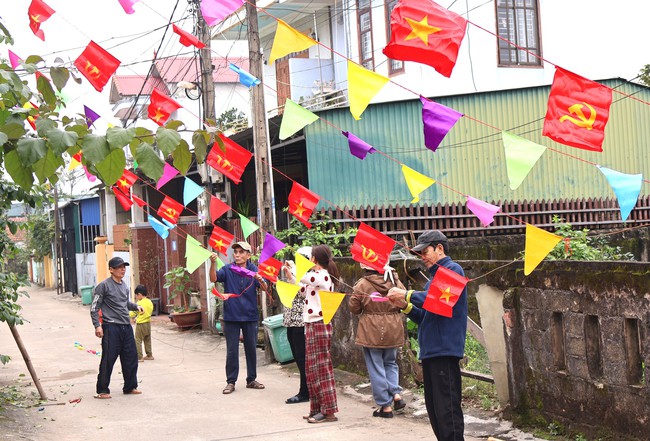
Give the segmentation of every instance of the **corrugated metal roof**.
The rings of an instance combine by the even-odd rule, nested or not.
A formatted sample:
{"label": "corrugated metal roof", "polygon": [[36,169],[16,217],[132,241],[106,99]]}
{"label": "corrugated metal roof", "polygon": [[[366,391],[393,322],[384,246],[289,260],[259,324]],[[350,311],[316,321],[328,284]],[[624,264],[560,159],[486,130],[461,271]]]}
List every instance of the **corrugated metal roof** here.
{"label": "corrugated metal roof", "polygon": [[[613,191],[600,171],[580,158],[628,174],[650,174],[650,157],[645,153],[650,137],[650,106],[615,92],[602,153],[586,151],[556,143],[541,135],[550,86],[442,97],[434,100],[466,115],[453,128],[435,153],[424,147],[420,104],[419,99],[370,105],[359,121],[354,121],[347,108],[320,112],[321,119],[303,129],[306,139],[310,189],[339,206],[409,205],[411,198],[399,164],[379,153],[369,155],[362,161],[350,155],[346,138],[324,120],[343,130],[349,131],[404,164],[459,192],[435,184],[421,194],[420,204],[454,203],[465,200],[465,194],[487,201],[552,199],[588,197],[614,197]],[[569,157],[548,149],[518,189],[510,190],[507,176],[504,151],[499,131],[475,121],[480,121],[575,157]],[[650,89],[620,80],[605,80],[603,84],[650,103]],[[649,194],[649,188],[644,184],[641,194]]]}

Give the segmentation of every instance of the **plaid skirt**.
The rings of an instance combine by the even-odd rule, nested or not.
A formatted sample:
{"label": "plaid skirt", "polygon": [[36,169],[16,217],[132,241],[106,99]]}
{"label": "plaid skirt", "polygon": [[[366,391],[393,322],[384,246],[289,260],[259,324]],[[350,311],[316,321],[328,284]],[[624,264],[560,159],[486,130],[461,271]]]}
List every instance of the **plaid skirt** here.
{"label": "plaid skirt", "polygon": [[336,393],[336,387],[330,353],[332,330],[332,324],[325,325],[322,321],[311,323],[305,323],[305,351],[306,353],[305,364],[307,382],[310,398],[310,412],[315,413],[320,412],[324,414],[330,414],[338,412]]}

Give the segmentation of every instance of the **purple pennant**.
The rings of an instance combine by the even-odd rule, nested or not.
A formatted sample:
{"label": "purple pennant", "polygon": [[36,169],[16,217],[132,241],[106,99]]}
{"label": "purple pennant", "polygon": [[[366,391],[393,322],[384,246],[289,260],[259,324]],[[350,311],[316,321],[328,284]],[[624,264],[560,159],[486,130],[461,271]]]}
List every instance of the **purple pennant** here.
{"label": "purple pennant", "polygon": [[234,264],[230,266],[231,271],[241,276],[253,279],[256,273],[246,268],[241,267],[235,264]]}
{"label": "purple pennant", "polygon": [[342,134],[348,138],[350,153],[356,157],[362,160],[369,154],[375,153],[376,151],[372,146],[368,144],[364,141],[360,139],[350,132],[342,131]]}
{"label": "purple pennant", "polygon": [[84,106],[84,113],[86,118],[87,124],[88,128],[89,127],[94,124],[95,121],[100,118],[100,115],[99,115],[91,109],[85,105]]}
{"label": "purple pennant", "polygon": [[423,106],[422,113],[422,118],[424,125],[424,138],[426,147],[435,152],[437,148],[450,130],[463,115],[455,110],[429,100],[421,96],[420,99]]}
{"label": "purple pennant", "polygon": [[277,252],[287,246],[274,236],[267,232],[265,238],[263,248],[260,255],[259,262],[262,263],[270,258]]}

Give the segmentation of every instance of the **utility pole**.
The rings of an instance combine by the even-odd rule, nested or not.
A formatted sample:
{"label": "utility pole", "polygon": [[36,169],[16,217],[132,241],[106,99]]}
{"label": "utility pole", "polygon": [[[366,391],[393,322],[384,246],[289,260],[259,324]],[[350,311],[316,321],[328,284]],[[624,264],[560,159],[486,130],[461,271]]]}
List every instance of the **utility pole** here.
{"label": "utility pole", "polygon": [[63,275],[61,258],[63,258],[62,253],[62,246],[61,242],[62,240],[60,224],[57,184],[54,184],[53,194],[54,200],[54,213],[55,235],[55,245],[54,249],[55,267],[55,275],[57,294],[63,294]]}
{"label": "utility pole", "polygon": [[201,81],[203,112],[203,120],[209,124],[216,119],[215,112],[215,94],[214,90],[213,69],[211,51],[211,37],[208,26],[202,15],[199,1],[195,1],[194,5],[197,15],[197,31],[198,37],[206,46],[199,50],[200,57]]}

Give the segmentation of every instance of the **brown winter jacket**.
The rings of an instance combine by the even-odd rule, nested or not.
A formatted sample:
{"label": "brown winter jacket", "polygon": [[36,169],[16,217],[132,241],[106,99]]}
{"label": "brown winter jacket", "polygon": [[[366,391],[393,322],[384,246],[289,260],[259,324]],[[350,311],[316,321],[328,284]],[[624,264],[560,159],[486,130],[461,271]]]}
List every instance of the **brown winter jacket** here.
{"label": "brown winter jacket", "polygon": [[404,329],[403,316],[400,312],[400,308],[387,301],[383,302],[372,301],[368,295],[376,291],[384,297],[390,288],[395,287],[405,289],[403,285],[397,278],[397,274],[393,272],[395,279],[395,285],[389,280],[384,281],[384,276],[374,271],[367,270],[365,276],[358,280],[354,287],[354,294],[349,301],[350,312],[360,316],[355,343],[360,346],[372,348],[390,348],[401,347],[404,343]]}

